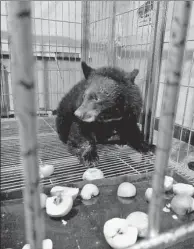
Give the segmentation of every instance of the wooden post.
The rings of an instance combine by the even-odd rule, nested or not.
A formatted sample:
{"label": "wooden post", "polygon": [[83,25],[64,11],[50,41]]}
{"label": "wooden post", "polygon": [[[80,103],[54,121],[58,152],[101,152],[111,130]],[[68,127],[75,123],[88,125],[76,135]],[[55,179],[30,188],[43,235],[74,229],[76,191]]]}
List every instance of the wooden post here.
{"label": "wooden post", "polygon": [[159,126],[158,139],[156,155],[155,168],[152,187],[153,187],[153,192],[152,199],[150,204],[149,213],[149,237],[153,237],[157,235],[160,229],[161,215],[163,204],[164,180],[165,172],[168,165],[169,157],[172,144],[172,140],[174,120],[175,116],[178,97],[180,87],[180,83],[182,72],[183,59],[189,21],[191,11],[192,1],[176,1],[175,4],[175,9],[173,19],[171,34],[171,39],[170,43],[169,54],[166,79],[165,78],[166,87],[164,93],[163,101],[161,110],[161,114]]}
{"label": "wooden post", "polygon": [[37,118],[35,92],[34,65],[34,61],[32,49],[32,35],[31,12],[31,1],[10,1],[9,3],[11,43],[11,56],[12,74],[13,94],[14,98],[15,112],[19,122],[19,130],[22,161],[24,169],[25,184],[24,193],[25,216],[27,243],[30,244],[31,249],[42,249],[42,241],[44,238],[44,223],[42,211],[40,205],[40,193],[39,172],[38,153],[37,130]]}

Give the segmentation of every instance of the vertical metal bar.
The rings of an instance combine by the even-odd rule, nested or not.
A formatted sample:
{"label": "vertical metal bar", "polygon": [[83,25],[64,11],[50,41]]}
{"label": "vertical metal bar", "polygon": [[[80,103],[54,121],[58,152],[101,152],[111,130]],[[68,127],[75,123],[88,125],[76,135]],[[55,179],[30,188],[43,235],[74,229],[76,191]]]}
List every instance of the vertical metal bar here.
{"label": "vertical metal bar", "polygon": [[175,117],[177,101],[180,87],[180,81],[182,73],[182,68],[185,45],[186,42],[188,25],[191,11],[192,1],[181,1],[175,3],[176,7],[173,18],[173,22],[171,34],[170,50],[169,54],[167,71],[166,80],[166,86],[163,99],[161,116],[159,126],[158,140],[157,147],[156,155],[155,168],[152,185],[153,189],[153,196],[150,204],[149,211],[149,227],[148,236],[153,237],[157,235],[160,229],[160,218],[163,202],[164,181],[165,171],[168,164],[169,157],[172,141],[174,119]]}
{"label": "vertical metal bar", "polygon": [[44,238],[44,223],[42,211],[40,204],[40,193],[39,170],[38,155],[37,126],[36,103],[35,94],[34,63],[32,47],[32,34],[31,11],[31,1],[16,1],[9,3],[10,16],[11,40],[12,51],[11,55],[12,71],[13,77],[12,82],[13,86],[15,109],[19,122],[20,140],[22,161],[24,169],[25,182],[24,197],[26,230],[27,232],[27,241],[30,245],[30,249],[42,249],[42,242]]}
{"label": "vertical metal bar", "polygon": [[58,77],[60,74],[60,67],[57,59],[58,53],[58,29],[57,25],[58,27],[57,12],[57,4],[62,2],[58,2],[56,1],[54,2],[55,6],[55,16],[54,14],[55,18],[55,32],[56,44],[55,42],[56,47],[54,51],[56,63],[57,65],[57,69],[59,69],[55,71],[56,77],[57,78],[56,81],[56,96],[55,100],[56,100],[55,104],[55,108],[57,106],[59,99],[58,95],[59,93],[59,84],[58,80],[59,81]]}
{"label": "vertical metal bar", "polygon": [[5,114],[8,118],[9,117],[10,105],[9,89],[8,74],[8,73],[5,66],[3,65],[3,61],[2,59],[1,66],[1,116],[5,116]]}
{"label": "vertical metal bar", "polygon": [[101,6],[101,2],[99,1],[97,5],[97,10],[98,8],[97,15],[97,22],[98,20],[97,25],[97,29],[96,34],[97,40],[96,38],[97,42],[96,47],[97,61],[97,65],[99,65],[99,54],[100,50],[99,52],[100,37],[100,32],[99,32],[101,24],[101,12],[100,8]]}
{"label": "vertical metal bar", "polygon": [[[192,136],[192,131],[194,124],[194,107],[193,105],[192,112],[192,116],[190,130],[188,142],[187,155],[188,157],[190,150]],[[194,97],[193,100],[192,102],[194,102]]]}
{"label": "vertical metal bar", "polygon": [[[36,20],[37,20],[34,15],[33,26],[34,24],[34,33],[33,48],[35,48],[35,73],[36,71],[35,78],[37,80],[34,80],[38,83],[36,83],[37,87],[36,88],[36,92],[38,107],[38,114],[40,117],[41,112],[40,114],[40,101],[41,103],[40,99],[39,86],[39,81],[38,74],[39,70],[37,70],[38,68],[38,60],[37,45],[37,41],[36,37],[37,39],[36,28]],[[33,1],[32,4],[34,10],[34,14],[36,10],[36,3],[38,2]]]}
{"label": "vertical metal bar", "polygon": [[160,2],[156,2],[155,0],[153,9],[154,11],[154,17],[152,23],[153,25],[154,23],[154,27],[152,28],[150,45],[151,47],[148,59],[147,68],[147,72],[145,88],[144,97],[145,95],[144,101],[143,112],[145,116],[143,119],[142,129],[144,134],[144,139],[147,140],[148,140],[149,136],[149,123],[151,114],[151,110],[146,109],[150,106],[148,106],[149,100],[148,102],[149,96],[148,98],[149,89],[153,87],[154,87],[153,78],[152,80],[152,75],[154,64],[154,58],[155,46],[157,27],[159,11],[159,8]]}
{"label": "vertical metal bar", "polygon": [[69,42],[68,48],[69,52],[68,59],[69,59],[67,63],[68,63],[68,77],[69,79],[68,84],[68,88],[71,84],[71,75],[70,64],[71,54],[70,56],[71,49],[70,51],[70,46],[72,46],[70,42],[70,27],[71,29],[70,24],[70,13],[71,9],[70,6],[71,2],[69,0],[68,3],[68,36],[69,40],[68,38]]}
{"label": "vertical metal bar", "polygon": [[[63,37],[65,36],[64,33],[64,2],[62,2],[62,35]],[[63,54],[62,59],[62,65],[64,65],[65,51],[64,46],[65,48],[64,40],[63,38],[62,42],[62,56]],[[64,93],[65,85],[64,87],[65,83],[64,80],[63,80],[65,76],[65,73],[63,68],[62,72],[62,76],[61,74],[62,79],[62,83],[63,87],[62,93]]]}
{"label": "vertical metal bar", "polygon": [[116,25],[115,27],[116,21],[116,2],[115,0],[111,2],[112,5],[110,9],[110,13],[109,28],[110,32],[109,39],[109,43],[108,60],[108,65],[114,67],[116,64],[116,56],[115,41],[115,37]]}
{"label": "vertical metal bar", "polygon": [[94,24],[95,26],[93,27],[95,27],[93,35],[94,50],[95,58],[95,67],[97,66],[98,62],[98,56],[97,52],[98,44],[98,21],[99,23],[98,16],[98,10],[97,10],[100,3],[99,1],[96,1],[94,6],[93,13],[95,13],[95,17],[94,20],[95,24]]}
{"label": "vertical metal bar", "polygon": [[[138,38],[139,38],[138,35],[138,29],[139,31],[138,24],[138,18],[136,18],[136,24],[135,22],[136,32],[135,37],[136,41],[136,45],[137,43],[138,45],[133,46],[133,52],[134,50],[133,57],[133,61],[134,69],[136,67],[136,63],[137,59],[136,60],[135,50],[139,51],[137,50],[139,50],[139,46],[140,42]],[[138,7],[137,8],[135,4],[135,9],[138,8],[139,10],[140,5],[140,1],[136,1]]]}
{"label": "vertical metal bar", "polygon": [[89,62],[89,50],[90,32],[90,13],[90,1],[82,1],[82,40],[81,51],[81,55],[82,61]]}
{"label": "vertical metal bar", "polygon": [[[11,60],[9,56],[9,69],[10,67],[10,69],[8,77],[9,92],[9,103],[10,107],[9,108],[9,112],[7,113],[7,117],[8,119],[10,112],[11,114],[12,106],[13,106],[14,115],[14,119],[15,117],[16,119],[15,114],[13,103],[13,91],[11,83],[10,85],[9,83],[12,82],[12,77]],[[8,2],[7,0],[5,4],[6,14],[7,30],[8,31],[10,30],[8,16]],[[7,46],[8,44],[8,54],[10,55],[11,54],[10,41],[10,37],[8,37]]]}
{"label": "vertical metal bar", "polygon": [[[148,24],[148,29],[145,48],[146,53],[148,53],[149,49],[149,45],[151,33],[151,29],[150,27],[152,23],[152,19],[150,17]],[[144,71],[143,78],[146,74],[146,66],[148,63],[146,59],[146,58],[144,58],[145,62],[144,67]],[[142,83],[142,87],[141,91],[142,89],[142,94],[146,93],[145,92],[145,87],[147,87],[143,84]],[[145,11],[145,4],[144,6],[144,13]],[[145,97],[143,94],[143,98],[145,99]],[[146,26],[143,26],[143,30],[145,27]],[[146,57],[146,55],[144,56]]]}
{"label": "vertical metal bar", "polygon": [[77,82],[77,37],[76,35],[77,31],[76,33],[77,25],[78,25],[77,22],[77,8],[76,4],[77,4],[75,0],[74,2],[75,6],[74,11],[74,23],[75,21],[74,25],[75,33],[74,32],[75,37],[74,35],[75,43],[74,53],[75,63],[75,67],[73,68],[74,70],[74,74],[73,72],[74,78],[74,82]]}
{"label": "vertical metal bar", "polygon": [[[176,160],[178,164],[180,157],[180,153],[182,140],[183,132],[183,127],[184,125],[186,112],[188,100],[190,86],[191,84],[192,74],[191,76],[192,72],[192,66],[194,62],[194,55],[191,62],[191,65],[189,73],[189,80],[186,93],[186,99],[184,105],[183,118],[182,116],[181,130],[179,143],[177,156],[177,160]],[[189,149],[189,143],[188,145],[188,149]],[[188,152],[187,150],[187,155],[188,153]],[[192,125],[191,128],[192,130]]]}
{"label": "vertical metal bar", "polygon": [[152,111],[151,112],[151,118],[150,123],[148,126],[149,130],[150,128],[149,135],[149,144],[153,143],[153,138],[155,122],[155,116],[157,103],[159,87],[160,70],[161,68],[162,54],[164,41],[166,26],[166,22],[167,12],[168,2],[166,1],[161,1],[159,4],[159,15],[157,28],[156,33],[156,42],[155,47],[153,64],[152,77],[151,76],[152,82],[150,82],[149,93],[147,107],[148,112]]}
{"label": "vertical metal bar", "polygon": [[49,84],[48,68],[48,60],[42,57],[43,58],[42,63],[43,61],[43,76],[44,92],[44,108],[46,109],[46,113],[48,113],[49,109],[49,86],[48,82]]}
{"label": "vertical metal bar", "polygon": [[48,13],[48,34],[49,40],[48,44],[49,48],[48,49],[49,53],[48,60],[49,70],[48,68],[49,78],[49,102],[50,106],[49,106],[50,108],[49,109],[53,110],[55,106],[53,104],[54,100],[53,102],[54,96],[52,82],[52,59],[51,61],[52,54],[51,56],[52,52],[51,47],[52,47],[51,36],[51,30],[50,23],[51,21],[49,20],[50,16],[50,12],[52,12],[52,8],[50,8],[50,3],[52,7],[53,3],[54,2],[49,2],[48,0],[48,9],[47,7]]}

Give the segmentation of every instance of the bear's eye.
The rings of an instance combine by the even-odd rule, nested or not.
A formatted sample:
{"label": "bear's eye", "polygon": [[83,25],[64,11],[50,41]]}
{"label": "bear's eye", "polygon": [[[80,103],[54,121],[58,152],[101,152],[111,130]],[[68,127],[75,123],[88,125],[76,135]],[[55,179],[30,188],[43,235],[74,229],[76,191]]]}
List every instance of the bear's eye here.
{"label": "bear's eye", "polygon": [[97,95],[95,94],[90,94],[89,96],[89,100],[93,100],[98,101],[99,100]]}

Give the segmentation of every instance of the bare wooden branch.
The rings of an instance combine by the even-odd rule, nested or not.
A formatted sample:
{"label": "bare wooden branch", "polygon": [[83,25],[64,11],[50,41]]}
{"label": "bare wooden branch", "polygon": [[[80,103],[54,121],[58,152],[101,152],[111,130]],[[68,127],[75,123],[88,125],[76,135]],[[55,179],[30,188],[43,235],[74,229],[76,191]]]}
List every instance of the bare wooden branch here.
{"label": "bare wooden branch", "polygon": [[35,99],[34,62],[32,48],[32,36],[31,13],[31,1],[9,1],[9,10],[11,42],[11,56],[12,78],[15,112],[18,119],[22,161],[24,169],[25,185],[24,193],[25,217],[27,241],[30,245],[31,249],[42,249],[42,241],[44,238],[44,222],[42,212],[40,205],[40,193],[39,176],[38,153],[37,130],[37,124]]}
{"label": "bare wooden branch", "polygon": [[187,32],[191,9],[192,1],[176,1],[175,4],[175,10],[173,18],[173,22],[172,26],[170,47],[169,50],[169,54],[166,79],[166,84],[161,111],[161,115],[160,119],[159,128],[157,148],[155,166],[155,170],[153,180],[153,197],[150,204],[149,213],[149,237],[155,236],[159,233],[161,219],[160,218],[162,210],[163,203],[164,181],[165,172],[167,167],[172,143],[173,128],[180,85],[181,75],[185,45],[187,36]]}

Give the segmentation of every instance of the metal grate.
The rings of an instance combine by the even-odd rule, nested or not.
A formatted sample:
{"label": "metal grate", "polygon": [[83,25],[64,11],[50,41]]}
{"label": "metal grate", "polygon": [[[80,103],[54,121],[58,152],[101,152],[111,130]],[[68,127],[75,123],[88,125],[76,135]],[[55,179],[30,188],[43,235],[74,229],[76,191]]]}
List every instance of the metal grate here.
{"label": "metal grate", "polygon": [[[68,153],[66,146],[60,142],[54,128],[54,118],[39,118],[38,141],[39,139],[39,155],[41,162],[54,165],[55,171],[51,178],[42,180],[44,185],[53,184],[72,183],[70,182],[80,181],[86,168],[79,164],[77,158]],[[15,120],[2,121],[1,153],[1,191],[8,191],[22,188],[24,186],[23,175],[23,171],[21,163],[20,154],[19,140],[17,128],[17,121]],[[99,146],[100,163],[99,167],[104,173],[105,177],[108,177],[126,174],[139,174],[153,171],[153,159],[149,156],[142,157],[140,154],[127,147],[120,147],[112,145],[107,146]],[[10,129],[9,131],[8,125]]]}
{"label": "metal grate", "polygon": [[[62,184],[71,183],[82,180],[82,176],[86,168],[79,164],[77,158],[68,153],[67,148],[59,139],[54,129],[55,125],[55,117],[47,117],[43,118],[39,117],[38,122],[39,157],[43,163],[54,165],[55,169],[54,174],[49,179],[45,179],[41,182],[45,185],[54,184]],[[17,125],[17,121],[13,119],[14,120],[3,120],[1,128],[1,191],[8,191],[20,189],[24,186],[23,175],[23,169],[21,164],[18,132]],[[105,177],[119,176],[125,174],[140,174],[148,172],[153,172],[154,168],[154,158],[148,155],[143,156],[127,146],[122,147],[114,145],[110,145],[106,146],[99,146],[98,151],[99,149],[100,161],[99,167],[104,173]],[[193,183],[194,183],[194,172],[185,167],[183,167],[179,164],[172,163],[169,165],[180,173]]]}

